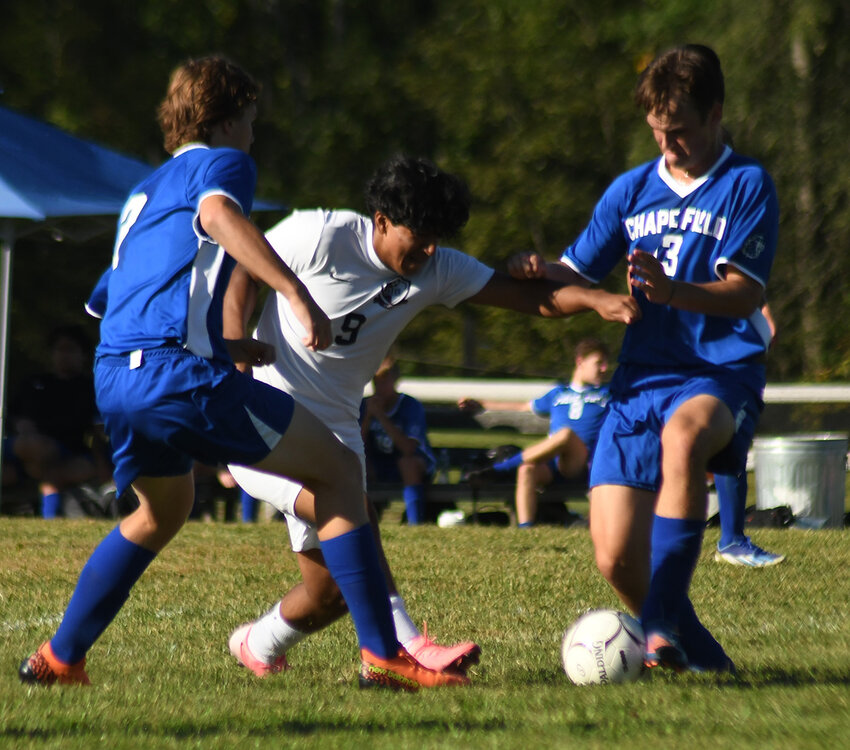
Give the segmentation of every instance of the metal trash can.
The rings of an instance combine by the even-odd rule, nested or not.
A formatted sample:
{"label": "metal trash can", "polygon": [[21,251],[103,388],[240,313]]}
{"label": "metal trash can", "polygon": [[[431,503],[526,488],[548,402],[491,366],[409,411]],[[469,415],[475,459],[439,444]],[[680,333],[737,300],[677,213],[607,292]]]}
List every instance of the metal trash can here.
{"label": "metal trash can", "polygon": [[756,507],[760,509],[789,506],[801,525],[811,528],[831,527],[838,528],[843,526],[845,499],[845,478],[847,466],[848,435],[844,433],[823,433],[819,434],[795,434],[784,436],[756,438],[753,443],[756,490]]}

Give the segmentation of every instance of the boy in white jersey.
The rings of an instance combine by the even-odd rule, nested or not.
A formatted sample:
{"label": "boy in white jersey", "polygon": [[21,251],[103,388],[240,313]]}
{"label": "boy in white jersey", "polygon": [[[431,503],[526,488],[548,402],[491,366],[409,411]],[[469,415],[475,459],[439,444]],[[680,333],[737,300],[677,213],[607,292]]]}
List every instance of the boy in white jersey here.
{"label": "boy in white jersey", "polygon": [[[297,211],[268,232],[269,242],[299,277],[331,319],[333,344],[322,352],[309,351],[300,342],[300,328],[281,295],[268,296],[255,336],[274,345],[279,355],[274,364],[253,369],[255,378],[290,392],[363,458],[363,447],[358,420],[362,392],[402,329],[418,312],[435,303],[453,307],[463,301],[497,306],[546,317],[558,317],[592,309],[608,320],[631,323],[637,314],[637,303],[631,297],[543,280],[519,281],[491,269],[470,256],[436,243],[458,231],[467,221],[470,197],[464,183],[425,160],[401,156],[381,165],[367,187],[368,216],[346,211]],[[297,554],[303,580],[263,617],[234,631],[229,647],[238,661],[260,676],[285,668],[284,652],[308,634],[322,628],[345,611],[316,542],[313,494],[298,485],[237,466],[230,467],[235,478],[251,495],[271,503],[286,515],[293,548]],[[477,654],[477,646],[468,642],[453,648],[438,647],[416,629],[406,612],[385,564],[398,638],[419,661],[436,669],[456,669]],[[225,313],[225,331],[241,336],[257,291],[249,275],[235,269]]]}
{"label": "boy in white jersey", "polygon": [[724,83],[719,60],[711,48],[687,44],[657,57],[640,76],[636,96],[663,156],[617,177],[598,203],[587,228],[554,265],[535,254],[520,255],[510,263],[511,272],[523,278],[554,278],[589,284],[599,282],[627,254],[630,285],[643,313],[639,323],[627,329],[611,389],[612,396],[591,470],[591,529],[598,567],[626,605],[641,616],[647,635],[646,664],[681,669],[734,670],[731,660],[697,618],[687,594],[700,549],[706,511],[705,472],[737,473],[745,467],[746,453],[762,403],[765,354],[771,335],[760,308],[776,247],[778,228],[778,204],[772,180],[758,163],[736,154],[723,143],[722,115]]}

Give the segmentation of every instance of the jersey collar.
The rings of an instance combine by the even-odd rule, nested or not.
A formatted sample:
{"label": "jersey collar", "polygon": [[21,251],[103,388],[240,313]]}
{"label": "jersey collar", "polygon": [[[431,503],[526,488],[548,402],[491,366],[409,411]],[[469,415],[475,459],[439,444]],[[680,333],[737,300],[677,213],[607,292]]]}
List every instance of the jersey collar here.
{"label": "jersey collar", "polygon": [[677,181],[668,170],[663,155],[659,158],[657,172],[662,181],[675,193],[682,198],[687,196],[699,189],[728,158],[732,153],[731,149],[727,144],[724,148],[720,156],[707,172],[689,184],[684,184]]}

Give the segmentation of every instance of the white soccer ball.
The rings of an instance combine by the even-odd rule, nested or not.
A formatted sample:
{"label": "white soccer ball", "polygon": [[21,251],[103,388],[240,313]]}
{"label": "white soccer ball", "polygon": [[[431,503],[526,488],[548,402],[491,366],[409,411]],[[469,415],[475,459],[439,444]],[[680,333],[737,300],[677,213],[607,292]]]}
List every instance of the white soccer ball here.
{"label": "white soccer ball", "polygon": [[640,623],[628,614],[611,609],[600,609],[587,612],[574,622],[565,633],[562,642],[562,658],[564,670],[571,681],[577,685],[605,684],[630,682],[638,679],[644,670],[645,636]]}

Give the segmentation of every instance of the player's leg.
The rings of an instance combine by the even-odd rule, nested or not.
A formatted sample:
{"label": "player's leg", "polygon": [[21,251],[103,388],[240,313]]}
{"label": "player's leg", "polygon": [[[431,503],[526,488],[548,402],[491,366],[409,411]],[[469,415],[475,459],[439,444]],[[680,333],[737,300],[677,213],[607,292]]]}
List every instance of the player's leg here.
{"label": "player's leg", "polygon": [[744,532],[748,486],[746,469],[737,474],[714,474],[718,498],[721,533],[714,559],[736,565],[750,567],[764,567],[777,564],[785,559],[784,555],[769,552],[754,544]]}
{"label": "player's leg", "polygon": [[165,477],[139,477],[134,483],[134,489],[139,500],[139,507],[123,520],[96,548],[83,568],[62,621],[54,636],[22,664],[20,674],[24,681],[88,683],[84,668],[86,653],[119,612],[136,582],[161,549],[170,541],[183,525],[192,508],[194,482],[190,472],[179,476]]}
{"label": "player's leg", "polygon": [[426,463],[422,455],[415,453],[408,456],[401,456],[398,460],[398,469],[403,485],[403,497],[405,505],[408,524],[413,525],[421,523],[425,520],[425,485]]}
{"label": "player's leg", "polygon": [[[277,492],[278,504],[297,512],[298,516],[287,515],[290,536],[302,576],[302,582],[294,587],[262,617],[235,630],[230,641],[231,652],[242,664],[253,663],[252,669],[259,677],[279,670],[285,663],[285,654],[308,635],[321,629],[347,612],[347,607],[335,582],[329,573],[320,549],[315,544],[315,532],[303,519],[314,519],[314,496],[302,488],[291,508],[284,498],[284,489]],[[394,625],[399,642],[425,666],[440,672],[449,667],[464,668],[476,662],[481,649],[474,643],[464,642],[450,646],[440,646],[421,633],[408,614],[403,600],[398,592],[381,543],[377,516],[369,503],[370,519],[376,539],[381,565],[387,582]],[[235,475],[260,496],[275,491],[267,484],[251,484],[255,477],[236,467]]]}
{"label": "player's leg", "polygon": [[655,496],[653,492],[620,485],[599,485],[592,488],[590,495],[590,527],[597,567],[627,607],[635,614],[639,614],[649,587],[650,575],[650,544]]}
{"label": "player's leg", "polygon": [[422,669],[403,652],[397,639],[391,612],[386,578],[380,562],[378,547],[364,500],[362,470],[358,457],[333,436],[329,429],[308,411],[295,402],[289,429],[266,458],[252,468],[292,478],[303,484],[313,495],[315,519],[321,552],[327,568],[341,592],[355,625],[362,654],[361,685],[383,684],[383,676],[389,670],[395,677],[390,677],[390,687],[415,689],[417,685],[428,686],[459,684],[465,681]]}
{"label": "player's leg", "polygon": [[515,493],[515,502],[518,528],[527,528],[532,527],[536,519],[538,503],[537,498],[537,488],[551,483],[553,479],[552,471],[546,462],[538,464],[532,463],[524,463],[518,466]]}
{"label": "player's leg", "polygon": [[706,512],[705,477],[708,461],[729,443],[735,432],[735,421],[728,406],[714,396],[702,394],[688,399],[678,406],[668,419],[662,431],[662,480],[652,528],[652,569],[649,589],[641,610],[641,617],[647,636],[647,663],[651,666],[661,665],[680,670],[686,666],[686,658],[678,643],[680,616],[686,604],[691,579],[701,548]]}

